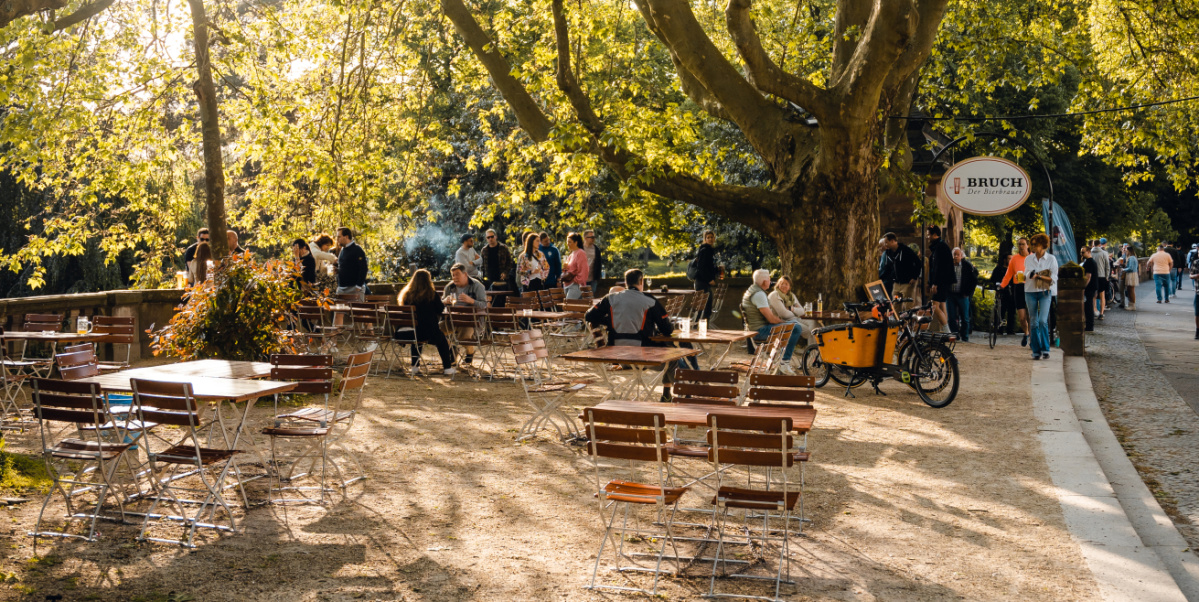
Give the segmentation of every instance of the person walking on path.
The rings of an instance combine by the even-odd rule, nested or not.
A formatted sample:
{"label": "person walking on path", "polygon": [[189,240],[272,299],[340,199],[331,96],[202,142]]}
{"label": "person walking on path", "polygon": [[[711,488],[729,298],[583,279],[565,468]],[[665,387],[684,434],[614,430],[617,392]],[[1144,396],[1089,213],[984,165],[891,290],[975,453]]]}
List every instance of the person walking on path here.
{"label": "person walking on path", "polygon": [[892,295],[913,299],[915,303],[919,305],[917,286],[922,269],[921,261],[919,255],[908,246],[899,243],[897,236],[892,232],[887,232],[883,237],[885,249],[884,254],[880,259],[879,277],[886,283],[885,273],[892,278],[893,285],[887,283],[888,289]]}
{"label": "person walking on path", "polygon": [[1080,255],[1083,259],[1082,265],[1086,278],[1084,311],[1085,321],[1085,331],[1090,332],[1094,330],[1095,312],[1095,301],[1098,284],[1101,280],[1097,275],[1098,270],[1094,256],[1093,249],[1083,246],[1080,250]]}
{"label": "person walking on path", "polygon": [[1125,245],[1123,249],[1123,257],[1122,276],[1125,280],[1124,284],[1125,296],[1128,304],[1127,309],[1130,311],[1136,311],[1136,289],[1140,282],[1139,269],[1138,260],[1131,246]]}
{"label": "person walking on path", "polygon": [[342,227],[337,230],[338,243],[341,247],[341,252],[338,259],[337,289],[336,293],[340,295],[347,294],[355,295],[358,302],[363,302],[369,265],[367,257],[363,249],[355,242],[351,228]]}
{"label": "person walking on path", "polygon": [[1050,242],[1048,235],[1040,233],[1033,236],[1030,242],[1032,251],[1024,262],[1026,304],[1032,324],[1032,333],[1030,344],[1033,360],[1049,358],[1050,338],[1048,319],[1052,301],[1052,291],[1056,286],[1058,274],[1058,265],[1055,256],[1047,252]]}
{"label": "person walking on path", "polygon": [[1159,244],[1156,251],[1147,261],[1152,272],[1155,284],[1155,290],[1157,298],[1157,303],[1169,303],[1171,291],[1170,281],[1171,281],[1173,269],[1173,259],[1165,249],[1165,245]]}
{"label": "person walking on path", "polygon": [[583,238],[577,232],[570,232],[567,237],[567,249],[568,259],[561,278],[565,291],[566,299],[581,299],[581,285],[588,281],[589,267],[585,251],[582,250]]}
{"label": "person walking on path", "polygon": [[585,243],[583,248],[588,262],[588,277],[587,281],[579,284],[585,284],[589,286],[594,294],[598,294],[598,281],[602,276],[603,260],[603,249],[596,244],[596,233],[592,230],[586,230],[583,235]]}
{"label": "person walking on path", "polygon": [[550,289],[557,287],[562,273],[562,261],[561,254],[558,248],[554,246],[548,233],[543,231],[539,233],[539,249],[545,258],[548,268],[548,273],[545,279],[545,288]]}
{"label": "person walking on path", "polygon": [[1001,284],[1002,287],[1010,287],[1012,300],[1024,332],[1020,346],[1027,346],[1031,331],[1028,311],[1026,303],[1024,273],[1025,260],[1029,254],[1029,243],[1027,238],[1022,237],[1017,240],[1017,253],[1011,256],[1004,278]]}
{"label": "person walking on path", "polygon": [[[1193,291],[1199,288],[1199,253],[1193,249],[1188,267],[1189,277],[1192,282],[1193,287]],[[1195,339],[1199,341],[1199,292],[1195,292],[1193,296],[1193,305],[1196,327]]]}
{"label": "person walking on path", "polygon": [[946,311],[946,304],[953,281],[954,267],[951,250],[941,238],[941,229],[938,225],[928,226],[928,235],[930,239],[929,250],[929,273],[930,291],[933,303],[933,331],[938,331],[942,327],[948,328],[948,319]]}
{"label": "person walking on path", "polygon": [[475,242],[473,234],[468,233],[461,236],[461,247],[456,251],[453,263],[463,265],[467,274],[470,278],[478,279],[483,260],[482,255],[474,249]]}
{"label": "person walking on path", "polygon": [[1107,281],[1110,276],[1111,268],[1111,261],[1109,255],[1105,249],[1106,238],[1102,238],[1097,240],[1090,250],[1096,269],[1096,285],[1097,293],[1096,298],[1098,314],[1098,319],[1103,320],[1106,307],[1106,301]]}
{"label": "person walking on path", "polygon": [[1167,283],[1169,287],[1168,297],[1176,297],[1177,293],[1177,288],[1175,280],[1175,271],[1182,263],[1183,259],[1178,250],[1172,242],[1164,242],[1165,246],[1164,250],[1170,257],[1172,261],[1172,266],[1167,278]]}
{"label": "person walking on path", "polygon": [[964,252],[959,248],[953,248],[952,255],[954,264],[952,273],[953,277],[948,299],[948,320],[950,331],[958,334],[959,339],[963,342],[968,342],[971,331],[971,312],[970,303],[978,282],[978,273],[970,261],[964,258]]}
{"label": "person walking on path", "polygon": [[713,298],[711,292],[718,276],[718,269],[715,258],[715,246],[716,238],[713,230],[706,230],[702,236],[702,242],[696,252],[696,256],[692,263],[693,273],[689,273],[693,282],[695,291],[708,291],[708,295],[705,307],[699,318],[706,319],[710,317],[713,304]]}

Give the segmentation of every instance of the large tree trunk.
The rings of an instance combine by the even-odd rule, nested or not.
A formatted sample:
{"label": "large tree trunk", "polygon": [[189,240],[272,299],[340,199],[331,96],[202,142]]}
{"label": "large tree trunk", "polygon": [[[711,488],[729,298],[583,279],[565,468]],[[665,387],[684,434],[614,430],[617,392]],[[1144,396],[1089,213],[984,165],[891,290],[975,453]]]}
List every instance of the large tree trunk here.
{"label": "large tree trunk", "polygon": [[225,184],[217,97],[211,71],[209,48],[208,21],[203,0],[189,0],[193,26],[197,72],[198,77],[193,87],[198,99],[202,130],[203,153],[205,168],[205,188],[207,223],[210,233],[210,244],[214,259],[224,258],[230,251],[226,237],[227,225],[224,197]]}

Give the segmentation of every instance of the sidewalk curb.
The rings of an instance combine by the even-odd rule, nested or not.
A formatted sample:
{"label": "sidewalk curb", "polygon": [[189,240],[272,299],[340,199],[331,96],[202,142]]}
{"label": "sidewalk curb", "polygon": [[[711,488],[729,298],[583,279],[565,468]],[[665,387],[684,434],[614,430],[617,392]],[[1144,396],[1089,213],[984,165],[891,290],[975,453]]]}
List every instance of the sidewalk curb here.
{"label": "sidewalk curb", "polygon": [[[1100,414],[1098,423],[1092,414],[1079,418],[1068,387],[1061,353],[1055,353],[1051,359],[1033,362],[1030,386],[1034,414],[1039,421],[1038,436],[1067,528],[1079,546],[1083,558],[1094,577],[1103,600],[1114,602],[1181,602],[1187,599],[1167,566],[1154,547],[1173,545],[1174,539],[1153,540],[1147,545],[1137,530],[1084,432],[1082,425],[1101,425],[1112,439],[1106,453],[1124,453]],[[1100,411],[1092,393],[1095,413]],[[1181,556],[1185,543],[1176,550]],[[1125,456],[1129,469],[1135,471]],[[1138,476],[1135,481],[1144,487]]]}
{"label": "sidewalk curb", "polygon": [[1065,359],[1064,372],[1067,388],[1084,436],[1103,470],[1128,518],[1145,546],[1154,550],[1182,592],[1190,600],[1199,600],[1199,559],[1190,551],[1187,543],[1141,478],[1114,435],[1103,414],[1093,390],[1086,361],[1079,356]]}

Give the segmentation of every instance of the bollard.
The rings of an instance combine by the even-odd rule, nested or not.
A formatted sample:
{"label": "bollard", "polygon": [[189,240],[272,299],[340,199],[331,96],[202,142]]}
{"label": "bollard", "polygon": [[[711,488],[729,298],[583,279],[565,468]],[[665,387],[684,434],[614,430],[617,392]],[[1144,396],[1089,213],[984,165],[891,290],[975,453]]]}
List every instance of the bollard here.
{"label": "bollard", "polygon": [[1060,267],[1058,277],[1057,324],[1060,347],[1065,356],[1083,356],[1085,349],[1085,324],[1084,305],[1085,273],[1082,267],[1072,262]]}

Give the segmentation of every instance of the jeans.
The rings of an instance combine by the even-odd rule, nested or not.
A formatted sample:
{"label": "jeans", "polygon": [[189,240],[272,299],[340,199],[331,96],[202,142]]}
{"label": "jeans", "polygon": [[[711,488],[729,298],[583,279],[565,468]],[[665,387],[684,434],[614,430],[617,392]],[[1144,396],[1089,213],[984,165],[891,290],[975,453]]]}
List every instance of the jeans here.
{"label": "jeans", "polygon": [[1089,288],[1085,291],[1084,315],[1085,319],[1085,331],[1092,331],[1094,327],[1095,313],[1095,306],[1094,301],[1096,297],[1096,291]]}
{"label": "jeans", "polygon": [[576,299],[580,299],[582,294],[580,285],[576,284],[569,284],[564,287],[565,295],[565,299],[571,300]]}
{"label": "jeans", "polygon": [[1174,290],[1180,290],[1182,285],[1183,277],[1183,268],[1177,268],[1175,272],[1175,279]]}
{"label": "jeans", "polygon": [[948,318],[950,331],[958,334],[960,341],[967,342],[972,328],[971,321],[970,298],[965,296],[951,293],[948,298],[947,305]]}
{"label": "jeans", "polygon": [[1154,274],[1155,290],[1158,302],[1163,302],[1163,288],[1165,293],[1165,300],[1168,301],[1170,294],[1170,274]]}
{"label": "jeans", "polygon": [[1030,348],[1034,356],[1038,356],[1047,353],[1050,347],[1048,318],[1051,304],[1051,296],[1049,291],[1035,291],[1033,292],[1025,292],[1025,298],[1031,326]]}
{"label": "jeans", "polygon": [[786,346],[782,360],[786,362],[790,361],[795,347],[800,337],[804,334],[802,325],[796,320],[789,320],[775,324],[767,324],[758,330],[758,334],[754,338],[755,341],[765,341],[769,338],[772,328],[783,324],[792,323],[796,325],[793,330]]}
{"label": "jeans", "polygon": [[365,288],[361,286],[356,286],[344,287],[338,286],[335,293],[339,295],[348,294],[352,294],[357,295],[356,302],[364,302]]}

